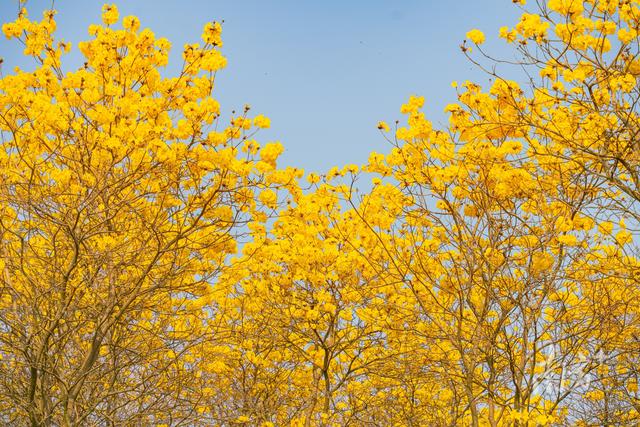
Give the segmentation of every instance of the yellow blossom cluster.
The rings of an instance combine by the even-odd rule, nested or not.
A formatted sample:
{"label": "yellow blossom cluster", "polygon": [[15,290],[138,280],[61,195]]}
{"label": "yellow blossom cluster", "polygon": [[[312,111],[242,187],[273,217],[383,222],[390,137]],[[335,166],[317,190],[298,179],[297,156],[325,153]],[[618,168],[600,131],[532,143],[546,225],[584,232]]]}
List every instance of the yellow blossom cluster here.
{"label": "yellow blossom cluster", "polygon": [[[528,7],[519,0],[523,14],[512,27],[501,27],[499,36],[518,50],[526,76],[524,83],[495,74],[487,86],[468,81],[452,83],[458,100],[444,107],[449,122],[440,128],[425,117],[423,96],[412,96],[399,109],[407,120],[376,125],[391,145],[386,152],[371,152],[365,165],[345,162],[322,173],[277,165],[286,147],[279,142],[258,143],[256,131],[272,127],[270,119],[246,107],[226,121],[212,92],[216,72],[226,65],[219,21],[205,24],[200,41],[182,48],[183,68],[173,77],[164,72],[172,44],[142,26],[137,16],[120,17],[116,4],[102,7],[102,24],[89,26],[89,40],[77,44],[85,65],[63,73],[63,55],[71,45],[55,38],[55,10],[45,11],[41,21],[30,20],[25,9],[1,28],[6,37],[18,40],[37,65],[33,71],[16,70],[0,77],[0,379],[0,423],[20,426],[69,425],[374,426],[551,426],[636,425],[640,420],[638,404],[640,313],[640,149],[639,145],[640,3],[635,0],[551,0]],[[474,28],[465,37],[476,46],[485,43],[485,34]],[[477,65],[479,61],[463,43],[463,51]]]}

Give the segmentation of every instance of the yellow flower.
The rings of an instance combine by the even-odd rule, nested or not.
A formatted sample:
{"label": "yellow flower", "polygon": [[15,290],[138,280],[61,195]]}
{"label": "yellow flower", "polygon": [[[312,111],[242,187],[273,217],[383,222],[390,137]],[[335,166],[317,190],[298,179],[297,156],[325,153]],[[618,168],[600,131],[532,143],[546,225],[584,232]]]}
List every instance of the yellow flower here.
{"label": "yellow flower", "polygon": [[407,103],[401,106],[401,113],[406,114],[415,112],[422,108],[424,104],[424,97],[412,95]]}
{"label": "yellow flower", "polygon": [[626,230],[621,230],[616,234],[615,238],[617,243],[621,245],[624,245],[631,242],[633,239],[633,235],[629,232]]}
{"label": "yellow flower", "polygon": [[104,4],[102,8],[102,20],[105,25],[111,25],[117,22],[119,17],[118,7],[114,4]]}
{"label": "yellow flower", "polygon": [[311,184],[315,184],[319,182],[320,181],[320,177],[319,175],[314,173],[310,173],[307,177],[307,181]]}
{"label": "yellow flower", "polygon": [[2,25],[2,30],[4,34],[7,38],[10,38],[19,37],[22,31],[21,27],[20,26],[15,24],[16,23],[7,23]]}
{"label": "yellow flower", "polygon": [[217,22],[210,22],[205,25],[203,30],[202,37],[203,41],[209,44],[220,47],[222,44],[221,36],[222,28],[221,24]]}
{"label": "yellow flower", "polygon": [[463,212],[465,216],[474,217],[478,216],[478,212],[476,207],[472,205],[465,205],[463,209]]}
{"label": "yellow flower", "polygon": [[260,151],[260,156],[261,160],[274,166],[277,158],[284,151],[284,147],[280,143],[277,142],[273,143],[267,143]]}
{"label": "yellow flower", "polygon": [[253,119],[253,123],[255,127],[262,128],[269,128],[270,126],[270,119],[262,115],[258,115]]}
{"label": "yellow flower", "polygon": [[436,207],[441,210],[447,210],[448,206],[446,202],[444,200],[440,200],[436,202]]}
{"label": "yellow flower", "polygon": [[140,25],[140,23],[139,19],[135,16],[127,16],[123,18],[123,27],[130,30],[135,32],[139,29]]}
{"label": "yellow flower", "polygon": [[485,40],[485,36],[483,32],[477,29],[473,29],[468,32],[467,31],[466,37],[472,41],[474,43],[478,45],[482,44]]}
{"label": "yellow flower", "polygon": [[548,0],[548,8],[562,15],[573,15],[581,13],[584,9],[583,0]]}
{"label": "yellow flower", "polygon": [[627,44],[634,40],[637,36],[638,35],[636,30],[634,29],[620,29],[617,34],[619,39],[622,43]]}
{"label": "yellow flower", "polygon": [[386,132],[390,130],[389,126],[386,122],[382,121],[380,121],[379,123],[378,121],[377,128],[379,129]]}
{"label": "yellow flower", "polygon": [[508,26],[504,26],[499,28],[499,37],[504,39],[508,42],[506,43],[511,43],[515,41],[517,36],[517,32],[514,30],[509,30]]}
{"label": "yellow flower", "polygon": [[565,245],[570,246],[574,246],[577,244],[577,240],[576,236],[568,234],[564,234],[557,237],[558,242]]}
{"label": "yellow flower", "polygon": [[277,206],[277,194],[273,191],[269,189],[265,189],[267,190],[262,191],[259,196],[259,200],[266,206],[274,210]]}

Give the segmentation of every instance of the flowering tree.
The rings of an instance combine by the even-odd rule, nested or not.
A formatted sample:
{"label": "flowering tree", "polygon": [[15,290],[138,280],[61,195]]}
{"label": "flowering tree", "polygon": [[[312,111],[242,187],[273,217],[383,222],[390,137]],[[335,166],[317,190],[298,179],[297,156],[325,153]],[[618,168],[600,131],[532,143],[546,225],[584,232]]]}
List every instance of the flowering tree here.
{"label": "flowering tree", "polygon": [[[53,425],[104,425],[184,423],[199,417],[196,409],[203,396],[196,360],[201,345],[213,335],[205,320],[210,316],[211,282],[223,268],[226,256],[235,251],[240,228],[260,206],[257,187],[292,178],[293,171],[274,175],[276,159],[282,148],[277,143],[264,146],[257,157],[258,144],[251,139],[253,126],[246,114],[234,118],[226,129],[219,122],[219,105],[211,95],[215,72],[226,64],[221,52],[220,23],[206,24],[202,35],[203,45],[185,46],[183,70],[175,77],[162,77],[159,68],[167,64],[170,43],[140,26],[136,17],[125,17],[117,30],[118,8],[104,6],[101,25],[90,26],[91,41],[78,44],[87,62],[74,72],[62,73],[62,56],[70,44],[54,40],[54,11],[46,11],[41,22],[29,20],[24,9],[15,21],[2,26],[6,36],[20,40],[38,65],[33,72],[19,70],[0,79],[0,130],[3,138],[0,153],[0,250],[2,254],[0,284],[0,418],[8,424]],[[269,126],[268,119],[258,115],[253,121],[256,127]]]}
{"label": "flowering tree", "polygon": [[[427,425],[451,426],[632,425],[639,420],[640,267],[636,234],[640,221],[640,162],[637,76],[640,72],[640,3],[636,0],[551,0],[528,9],[517,0],[524,13],[515,26],[499,29],[499,36],[515,47],[527,76],[526,85],[502,78],[499,65],[482,47],[486,36],[477,29],[469,31],[461,50],[493,79],[487,90],[469,81],[456,87],[458,102],[447,106],[449,126],[436,130],[421,111],[424,100],[414,95],[401,109],[408,122],[392,130],[384,121],[377,125],[392,147],[387,154],[371,153],[369,162],[306,175],[297,168],[277,169],[280,143],[260,144],[252,138],[256,130],[271,125],[265,116],[249,117],[249,107],[224,126],[212,90],[216,71],[225,66],[218,22],[205,25],[200,43],[184,46],[182,70],[173,78],[162,75],[171,45],[130,17],[120,19],[115,4],[103,7],[103,25],[90,25],[91,40],[77,45],[87,62],[78,71],[63,72],[63,55],[71,45],[55,39],[55,11],[46,11],[41,22],[28,19],[25,9],[2,30],[23,44],[37,65],[33,71],[16,70],[0,80],[0,421],[13,425],[258,425],[262,426]],[[357,190],[361,179],[372,179],[368,191]]]}

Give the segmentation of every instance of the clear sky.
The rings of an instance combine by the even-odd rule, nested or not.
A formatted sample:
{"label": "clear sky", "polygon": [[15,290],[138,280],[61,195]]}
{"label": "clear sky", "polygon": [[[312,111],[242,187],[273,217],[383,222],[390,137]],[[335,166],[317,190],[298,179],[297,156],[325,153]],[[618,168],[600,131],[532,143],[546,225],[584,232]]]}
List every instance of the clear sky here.
{"label": "clear sky", "polygon": [[[375,127],[381,119],[391,124],[397,119],[404,120],[398,110],[411,94],[426,96],[426,114],[437,124],[447,122],[442,109],[457,97],[450,81],[472,80],[486,84],[487,78],[468,62],[459,48],[467,30],[477,27],[487,34],[487,50],[500,57],[514,59],[514,51],[496,38],[501,25],[513,26],[521,12],[508,0],[314,0],[246,0],[116,0],[121,16],[134,14],[158,36],[169,38],[174,47],[168,73],[180,67],[182,46],[188,42],[198,42],[202,27],[207,21],[223,20],[223,52],[228,59],[228,66],[218,74],[214,94],[227,113],[249,103],[254,114],[262,113],[272,119],[272,127],[257,134],[260,141],[280,140],[286,149],[279,164],[302,167],[307,171],[321,171],[348,163],[364,163],[371,151],[386,152],[390,147]],[[56,0],[58,35],[74,43],[88,38],[86,28],[91,23],[99,23],[103,0]],[[6,74],[15,65],[25,65],[19,44],[2,38],[0,42],[0,55],[6,61],[3,67]],[[17,0],[0,0],[0,22],[13,20],[17,11]],[[50,6],[52,0],[29,0],[27,6],[31,16],[39,18],[42,10]],[[67,58],[81,64],[78,51]]]}

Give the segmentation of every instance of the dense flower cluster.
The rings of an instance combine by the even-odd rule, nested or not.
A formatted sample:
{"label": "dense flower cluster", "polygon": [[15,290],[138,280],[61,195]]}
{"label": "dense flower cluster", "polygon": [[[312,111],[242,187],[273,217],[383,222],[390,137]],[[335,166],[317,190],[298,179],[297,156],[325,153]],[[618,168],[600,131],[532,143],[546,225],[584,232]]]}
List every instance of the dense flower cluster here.
{"label": "dense flower cluster", "polygon": [[[551,0],[523,13],[515,26],[500,28],[498,36],[517,48],[530,78],[524,87],[495,73],[487,89],[473,82],[453,83],[459,101],[445,107],[450,122],[445,129],[435,128],[422,111],[425,99],[414,95],[399,110],[407,119],[392,128],[382,120],[376,126],[391,143],[388,153],[371,153],[365,165],[346,164],[321,174],[277,166],[284,145],[254,140],[257,130],[271,127],[269,118],[244,112],[223,123],[220,104],[211,96],[216,71],[224,68],[220,22],[209,23],[203,28],[202,43],[183,46],[183,70],[174,78],[162,74],[171,46],[132,16],[120,18],[116,5],[104,5],[101,25],[89,26],[90,40],[77,45],[86,62],[80,69],[63,74],[61,61],[71,44],[55,39],[55,11],[45,11],[42,21],[29,20],[26,9],[1,28],[6,37],[19,39],[38,65],[34,72],[17,69],[0,80],[0,421],[9,425],[185,425],[264,426],[426,425],[443,426],[634,425],[640,422],[640,259],[637,232],[640,222],[640,120],[638,116],[640,61],[640,0]],[[465,35],[475,46],[485,43],[486,35],[475,28]],[[462,48],[474,63],[493,60],[478,53]],[[356,187],[362,179],[372,180],[366,192]]]}

